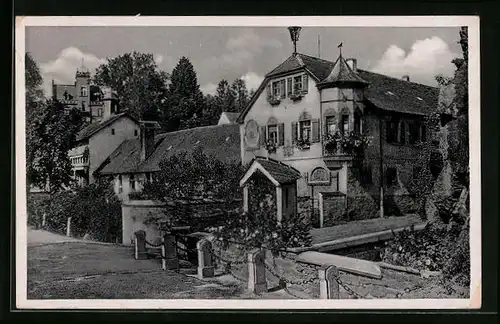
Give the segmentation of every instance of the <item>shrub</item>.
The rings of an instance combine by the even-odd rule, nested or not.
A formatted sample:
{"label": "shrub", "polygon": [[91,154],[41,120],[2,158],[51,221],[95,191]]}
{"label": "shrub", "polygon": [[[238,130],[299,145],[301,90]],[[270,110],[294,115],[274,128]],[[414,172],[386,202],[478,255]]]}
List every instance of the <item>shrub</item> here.
{"label": "shrub", "polygon": [[382,251],[382,260],[386,262],[398,265],[410,267],[420,270],[442,271],[445,278],[451,278],[455,276],[460,276],[463,283],[468,283],[470,271],[469,270],[469,252],[468,229],[462,227],[457,225],[449,227],[445,226],[439,226],[433,223],[426,226],[426,228],[418,232],[410,230],[405,230],[396,234],[393,240],[387,241],[384,251]]}
{"label": "shrub", "polygon": [[63,191],[53,195],[50,200],[47,210],[47,225],[49,230],[63,234],[65,233],[67,224],[67,219],[71,216],[72,235],[77,236],[82,236],[86,234],[90,234],[94,240],[109,242],[115,242],[117,237],[121,237],[120,233],[121,229],[121,203],[107,184],[96,183],[81,188],[77,188],[73,191]]}
{"label": "shrub", "polygon": [[39,229],[42,225],[43,214],[46,212],[47,206],[49,202],[49,198],[48,194],[27,193],[27,207],[28,225]]}

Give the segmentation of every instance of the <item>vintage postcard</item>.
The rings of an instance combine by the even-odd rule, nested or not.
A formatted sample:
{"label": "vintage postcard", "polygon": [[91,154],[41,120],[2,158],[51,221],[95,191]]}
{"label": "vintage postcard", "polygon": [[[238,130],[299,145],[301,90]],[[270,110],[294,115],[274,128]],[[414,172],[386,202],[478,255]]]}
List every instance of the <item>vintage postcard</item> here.
{"label": "vintage postcard", "polygon": [[15,33],[16,109],[16,306],[21,309],[438,309],[478,309],[481,305],[481,240],[479,18],[474,16],[406,17],[17,17]]}

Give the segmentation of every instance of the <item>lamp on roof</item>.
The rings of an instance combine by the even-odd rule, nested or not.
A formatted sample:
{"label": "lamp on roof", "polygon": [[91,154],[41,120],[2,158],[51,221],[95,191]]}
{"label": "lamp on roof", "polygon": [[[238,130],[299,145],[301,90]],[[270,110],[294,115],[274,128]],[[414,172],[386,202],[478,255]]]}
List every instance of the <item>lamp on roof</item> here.
{"label": "lamp on roof", "polygon": [[298,53],[297,52],[297,42],[298,42],[301,29],[301,27],[295,26],[290,26],[292,27],[288,27],[288,28],[292,42],[294,46],[294,54]]}

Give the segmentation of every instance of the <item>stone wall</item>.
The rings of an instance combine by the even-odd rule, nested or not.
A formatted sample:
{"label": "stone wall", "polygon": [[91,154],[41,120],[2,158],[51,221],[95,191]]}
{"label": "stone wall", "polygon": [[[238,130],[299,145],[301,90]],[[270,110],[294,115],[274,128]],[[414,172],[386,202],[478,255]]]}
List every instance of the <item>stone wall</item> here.
{"label": "stone wall", "polygon": [[[221,212],[238,208],[242,206],[241,200],[236,200],[232,203],[204,200],[182,201],[165,203],[148,200],[130,200],[122,202],[122,244],[132,244],[133,233],[138,230],[144,230],[146,233],[146,238],[149,242],[153,242],[161,236],[159,227],[154,223],[147,224],[146,219],[151,218],[160,218],[166,220],[174,216],[178,219],[180,218],[179,225],[191,225],[194,231],[203,229],[204,227],[218,224],[221,220],[220,216]],[[184,218],[186,222],[182,222]]]}

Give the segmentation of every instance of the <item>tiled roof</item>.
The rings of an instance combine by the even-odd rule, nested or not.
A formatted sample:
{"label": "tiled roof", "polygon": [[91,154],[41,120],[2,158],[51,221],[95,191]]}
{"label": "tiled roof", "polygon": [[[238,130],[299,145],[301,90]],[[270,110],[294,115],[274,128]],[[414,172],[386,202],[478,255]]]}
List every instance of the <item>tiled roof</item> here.
{"label": "tiled roof", "polygon": [[155,137],[155,151],[144,161],[140,162],[140,143],[139,139],[128,140],[122,143],[109,157],[106,165],[102,168],[100,173],[104,175],[111,174],[153,172],[159,170],[159,164],[162,159],[167,158],[181,151],[191,152],[197,147],[203,147],[205,153],[214,155],[216,158],[227,161],[239,162],[241,161],[239,124],[231,124],[229,125],[220,125],[200,127],[173,132],[160,134]]}
{"label": "tiled roof", "polygon": [[[381,109],[405,113],[420,114],[427,114],[437,107],[437,103],[439,92],[438,88],[420,84],[359,69],[356,69],[356,80],[358,76],[364,81],[368,82],[368,86],[365,89],[365,98],[376,106]],[[292,55],[270,72],[266,76],[247,106],[238,117],[237,122],[243,122],[244,118],[258,97],[264,90],[267,83],[273,77],[303,69],[309,72],[320,83],[329,77],[336,64],[333,62],[300,53],[295,54],[297,55]],[[341,72],[341,78],[351,78],[353,74]],[[338,68],[340,73],[341,68],[339,64]]]}
{"label": "tiled roof", "polygon": [[370,83],[365,90],[365,98],[376,106],[382,109],[392,111],[415,114],[426,115],[437,108],[439,89],[437,88],[407,81],[397,78],[387,76],[363,70],[358,70],[359,75]]}
{"label": "tiled roof", "polygon": [[344,58],[340,55],[336,61],[333,68],[327,77],[318,84],[321,85],[331,85],[339,83],[357,83],[365,85],[369,83],[365,80],[357,73],[351,69]]}
{"label": "tiled roof", "polygon": [[[260,164],[278,183],[283,184],[292,183],[296,180],[302,178],[300,172],[294,168],[288,165],[281,162],[275,160],[258,157],[253,160]],[[250,166],[254,163],[251,163],[250,165]]]}
{"label": "tiled roof", "polygon": [[88,125],[79,131],[78,135],[77,133],[76,141],[80,141],[86,139],[100,130],[111,124],[119,119],[123,117],[128,117],[137,122],[138,122],[136,119],[127,113],[123,113],[119,114],[113,115],[108,118],[102,120]]}

